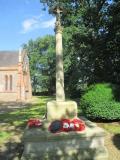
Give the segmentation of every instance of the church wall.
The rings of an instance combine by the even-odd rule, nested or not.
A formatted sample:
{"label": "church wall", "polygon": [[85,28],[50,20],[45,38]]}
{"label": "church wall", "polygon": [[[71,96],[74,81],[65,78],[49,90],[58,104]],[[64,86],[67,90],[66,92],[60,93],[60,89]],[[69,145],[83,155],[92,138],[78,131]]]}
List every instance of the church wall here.
{"label": "church wall", "polygon": [[7,101],[5,102],[10,101],[16,101],[17,99],[17,93],[2,93],[4,92],[0,93],[0,101]]}
{"label": "church wall", "polygon": [[5,71],[0,71],[0,101],[16,101],[17,97],[17,84],[18,74],[17,70],[10,71],[4,70]]}

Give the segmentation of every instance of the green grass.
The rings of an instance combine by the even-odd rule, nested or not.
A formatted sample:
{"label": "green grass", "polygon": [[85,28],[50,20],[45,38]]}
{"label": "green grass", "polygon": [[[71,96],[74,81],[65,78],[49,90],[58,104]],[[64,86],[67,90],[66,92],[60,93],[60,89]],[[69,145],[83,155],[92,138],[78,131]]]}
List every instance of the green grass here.
{"label": "green grass", "polygon": [[119,124],[115,123],[102,123],[100,126],[110,133],[115,134],[120,134],[120,124],[118,123]]}
{"label": "green grass", "polygon": [[1,126],[0,127],[0,144],[9,139],[9,138],[17,133],[22,133],[26,125],[28,120],[31,118],[42,118],[45,114],[45,108],[47,101],[51,99],[51,97],[39,96],[33,98],[32,103],[26,104],[26,107],[22,109],[23,108],[16,110],[18,111],[13,111],[8,113],[2,114],[0,114],[0,122],[5,123]]}
{"label": "green grass", "polygon": [[0,144],[9,139],[11,135],[10,133],[3,131],[1,131],[0,134]]}

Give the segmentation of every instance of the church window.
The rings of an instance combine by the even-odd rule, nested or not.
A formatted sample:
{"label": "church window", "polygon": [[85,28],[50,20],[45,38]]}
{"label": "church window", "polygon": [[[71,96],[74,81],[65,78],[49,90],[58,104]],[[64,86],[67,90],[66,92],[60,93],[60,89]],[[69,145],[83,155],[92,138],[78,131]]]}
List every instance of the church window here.
{"label": "church window", "polygon": [[10,91],[12,91],[13,85],[13,78],[11,74],[10,76]]}
{"label": "church window", "polygon": [[5,91],[9,90],[8,89],[8,77],[9,76],[5,75]]}

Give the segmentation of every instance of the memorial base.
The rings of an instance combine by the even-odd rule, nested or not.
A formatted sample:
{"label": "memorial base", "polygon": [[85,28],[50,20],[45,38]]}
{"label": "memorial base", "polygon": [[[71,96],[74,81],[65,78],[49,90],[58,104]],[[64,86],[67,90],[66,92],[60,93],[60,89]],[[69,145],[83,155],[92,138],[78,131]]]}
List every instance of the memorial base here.
{"label": "memorial base", "polygon": [[77,116],[77,103],[74,101],[59,101],[61,102],[57,101],[51,101],[47,103],[47,119],[48,121],[59,120],[63,118],[70,118],[70,119],[78,117]]}
{"label": "memorial base", "polygon": [[108,160],[108,154],[106,149],[104,145],[104,140],[105,134],[104,130],[98,127],[93,123],[85,119],[84,119],[86,126],[86,127],[85,131],[79,132],[60,133],[54,134],[50,133],[47,128],[44,127],[45,125],[46,127],[50,124],[47,124],[47,123],[43,126],[43,129],[37,128],[26,128],[23,138],[24,146],[24,151],[21,160]]}

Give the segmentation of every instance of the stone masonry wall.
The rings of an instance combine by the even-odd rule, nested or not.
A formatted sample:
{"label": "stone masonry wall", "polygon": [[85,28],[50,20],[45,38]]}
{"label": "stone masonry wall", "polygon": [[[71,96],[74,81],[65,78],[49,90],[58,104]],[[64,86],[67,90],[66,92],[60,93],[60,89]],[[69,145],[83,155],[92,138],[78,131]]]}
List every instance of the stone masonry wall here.
{"label": "stone masonry wall", "polygon": [[7,101],[5,102],[10,101],[16,101],[17,99],[17,93],[0,93],[0,101]]}
{"label": "stone masonry wall", "polygon": [[[12,70],[8,71],[6,70],[2,70],[4,71],[0,71],[0,101],[16,101],[17,97],[17,86],[18,74],[17,70],[13,70],[12,72]],[[6,74],[8,77],[8,90],[5,90],[5,78]],[[12,90],[10,90],[10,76],[12,76]]]}

